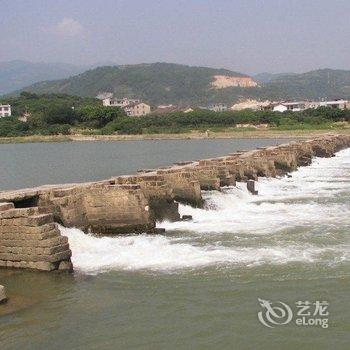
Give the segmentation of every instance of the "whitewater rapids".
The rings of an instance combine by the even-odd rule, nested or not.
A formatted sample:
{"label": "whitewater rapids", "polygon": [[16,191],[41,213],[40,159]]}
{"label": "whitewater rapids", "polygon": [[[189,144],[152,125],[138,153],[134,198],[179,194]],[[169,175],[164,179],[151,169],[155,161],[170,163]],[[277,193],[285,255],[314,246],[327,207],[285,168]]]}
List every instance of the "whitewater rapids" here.
{"label": "whitewater rapids", "polygon": [[258,196],[251,195],[246,189],[244,183],[238,183],[237,187],[224,188],[222,192],[213,191],[204,193],[207,205],[206,209],[197,209],[180,204],[180,214],[192,215],[193,220],[172,223],[163,221],[157,225],[166,229],[166,235],[141,235],[110,237],[98,237],[84,234],[80,229],[59,227],[63,234],[68,236],[75,270],[83,273],[94,274],[115,270],[145,270],[167,272],[201,268],[214,265],[231,268],[237,266],[249,267],[265,264],[314,263],[330,265],[339,264],[350,260],[350,241],[348,231],[350,219],[350,149],[338,152],[334,158],[315,158],[311,166],[300,168],[289,177],[274,179],[259,178],[257,185]]}

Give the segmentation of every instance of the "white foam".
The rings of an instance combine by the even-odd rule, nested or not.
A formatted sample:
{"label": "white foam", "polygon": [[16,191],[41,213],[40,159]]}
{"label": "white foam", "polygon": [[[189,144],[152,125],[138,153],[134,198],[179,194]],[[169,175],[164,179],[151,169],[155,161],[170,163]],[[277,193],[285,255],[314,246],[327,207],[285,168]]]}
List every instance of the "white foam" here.
{"label": "white foam", "polygon": [[138,270],[169,271],[198,268],[212,265],[237,266],[249,267],[264,264],[285,264],[295,262],[311,263],[320,262],[331,264],[342,263],[350,259],[349,241],[344,234],[349,222],[350,212],[349,198],[350,188],[350,149],[338,153],[336,157],[328,159],[316,159],[310,167],[299,168],[291,178],[271,179],[259,179],[258,187],[259,195],[255,197],[246,191],[245,184],[239,184],[237,188],[229,188],[224,192],[206,192],[204,195],[211,209],[197,209],[182,205],[180,207],[181,214],[193,215],[193,220],[173,223],[164,222],[159,225],[170,231],[171,236],[150,235],[107,237],[100,238],[85,234],[77,229],[61,228],[62,233],[68,236],[73,254],[72,258],[75,269],[87,273],[97,273],[113,270]]}
{"label": "white foam", "polygon": [[343,166],[350,165],[350,150],[341,151],[335,158],[316,159],[311,166],[301,168],[294,172],[291,178],[272,179],[262,178],[257,182],[258,196],[251,195],[246,189],[246,184],[238,183],[236,188],[227,189],[226,193],[218,192],[205,193],[205,197],[209,207],[217,210],[209,210],[192,208],[188,206],[180,205],[180,214],[192,215],[194,221],[188,222],[165,222],[160,225],[168,230],[183,231],[190,231],[194,233],[202,234],[206,232],[211,234],[230,232],[240,233],[269,234],[300,226],[311,226],[318,227],[323,226],[344,225],[349,222],[350,212],[350,207],[347,201],[334,202],[335,196],[344,194],[348,196],[350,192],[350,170],[344,170]]}
{"label": "white foam", "polygon": [[265,263],[276,264],[285,264],[291,262],[313,262],[326,253],[333,252],[339,248],[335,247],[319,248],[321,247],[299,245],[260,247],[228,247],[211,245],[197,246],[159,235],[153,236],[142,235],[112,238],[108,237],[100,238],[85,234],[77,229],[69,229],[61,227],[62,233],[68,237],[73,254],[72,258],[75,269],[87,273],[99,273],[111,270],[134,270],[147,269],[157,271],[168,271],[189,268],[195,268],[219,264],[237,264],[247,266],[252,266]]}

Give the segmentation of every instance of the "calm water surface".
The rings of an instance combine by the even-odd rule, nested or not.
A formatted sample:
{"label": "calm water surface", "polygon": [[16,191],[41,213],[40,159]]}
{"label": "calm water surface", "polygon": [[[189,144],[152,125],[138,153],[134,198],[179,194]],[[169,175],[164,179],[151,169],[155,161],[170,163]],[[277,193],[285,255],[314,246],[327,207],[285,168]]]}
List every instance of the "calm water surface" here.
{"label": "calm water surface", "polygon": [[[84,234],[78,229],[60,228],[69,238],[76,270],[74,274],[44,273],[7,270],[0,271],[0,284],[5,284],[19,311],[0,317],[0,349],[269,349],[350,349],[350,240],[349,236],[350,210],[350,150],[343,150],[332,159],[315,159],[311,166],[299,169],[291,178],[273,179],[258,179],[259,196],[251,196],[241,183],[235,188],[227,188],[222,192],[204,192],[209,208],[195,209],[181,204],[180,213],[193,215],[193,221],[172,223],[162,222],[157,225],[166,228],[166,235],[147,235],[98,238]],[[74,164],[69,147],[86,147],[96,156],[95,147],[103,147],[105,156],[113,159],[113,153],[105,150],[119,147],[120,168],[114,168],[114,161],[106,162],[104,170],[90,168],[89,179],[78,173],[81,180],[107,177],[141,167],[168,164],[175,160],[190,159],[229,153],[232,149],[253,147],[266,141],[254,141],[243,146],[235,141],[224,140],[212,143],[205,141],[174,141],[143,143],[127,143],[132,151],[126,166],[118,144],[64,144],[66,152],[50,150],[50,154],[62,155],[61,163],[64,168],[64,153],[68,154],[65,164]],[[259,323],[257,314],[261,309],[257,298],[288,303],[295,314],[297,301],[329,301],[329,329],[313,326],[297,326],[293,320],[289,324],[268,328]],[[146,148],[155,146],[156,160],[149,154],[150,162],[145,161]],[[80,148],[77,154],[85,154],[81,170],[84,174],[90,158]],[[78,180],[66,171],[60,170],[61,177],[55,179],[62,183],[62,177],[72,176],[69,181]],[[23,151],[29,157],[28,145],[5,145],[13,147],[24,146]],[[6,178],[8,187],[17,187],[18,183]],[[44,154],[47,143],[36,146]],[[2,159],[9,157],[0,144]],[[38,183],[47,179],[45,176],[37,179]],[[22,169],[19,163],[11,167]],[[61,144],[48,144],[53,147]]]}
{"label": "calm water surface", "polygon": [[31,187],[46,184],[81,182],[107,179],[112,176],[135,173],[137,169],[158,167],[171,164],[177,161],[224,155],[239,149],[253,149],[259,146],[273,145],[290,141],[289,139],[280,140],[274,139],[262,139],[252,140],[246,139],[228,140],[167,140],[157,141],[84,142],[38,143],[16,144],[0,144],[0,190]]}

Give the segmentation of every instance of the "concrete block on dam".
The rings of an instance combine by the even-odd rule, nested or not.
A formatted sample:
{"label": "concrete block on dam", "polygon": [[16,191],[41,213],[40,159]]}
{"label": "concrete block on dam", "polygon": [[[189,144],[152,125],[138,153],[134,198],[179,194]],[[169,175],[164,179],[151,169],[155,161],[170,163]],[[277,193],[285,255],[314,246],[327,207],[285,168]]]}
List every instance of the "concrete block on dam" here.
{"label": "concrete block on dam", "polygon": [[118,184],[114,185],[107,182],[92,183],[68,185],[46,186],[41,187],[31,190],[26,190],[0,193],[0,202],[11,200],[15,208],[26,208],[31,211],[34,206],[41,213],[50,213],[56,222],[68,227],[77,227],[85,230],[94,229],[96,233],[108,233],[133,232],[146,231],[154,228],[155,224],[147,210],[148,202],[139,185],[129,184]]}
{"label": "concrete block on dam", "polygon": [[164,176],[154,173],[148,173],[140,174],[133,176],[121,176],[110,179],[110,183],[117,184],[135,184],[139,185],[144,195],[148,202],[150,214],[152,219],[157,220],[169,219],[170,220],[175,221],[180,219],[180,215],[178,211],[178,204],[174,200],[173,188],[166,182]]}
{"label": "concrete block on dam", "polygon": [[71,265],[70,259],[71,255],[67,237],[62,236],[54,220],[52,214],[40,214],[39,207],[25,208],[14,208],[14,203],[2,203],[0,214],[0,267],[28,268],[48,271],[57,270],[63,260],[66,264],[68,270]]}
{"label": "concrete block on dam", "polygon": [[198,178],[202,190],[218,190],[224,186],[230,186],[234,185],[235,180],[234,176],[230,174],[227,168],[220,160],[221,159],[207,159],[198,161],[198,164],[195,165],[195,168],[198,174]]}
{"label": "concrete block on dam", "polygon": [[98,234],[138,233],[152,231],[155,227],[155,223],[148,210],[148,202],[139,185],[130,184],[118,185],[100,185],[99,184],[90,187],[83,191],[82,197],[83,203],[83,207],[85,211],[85,222],[83,229],[87,229]]}
{"label": "concrete block on dam", "polygon": [[183,203],[188,204],[199,207],[203,205],[203,200],[201,194],[201,190],[200,183],[197,176],[196,172],[192,168],[180,167],[171,167],[167,169],[161,169],[157,171],[157,174],[163,175],[166,182],[172,189],[175,201],[176,200]]}

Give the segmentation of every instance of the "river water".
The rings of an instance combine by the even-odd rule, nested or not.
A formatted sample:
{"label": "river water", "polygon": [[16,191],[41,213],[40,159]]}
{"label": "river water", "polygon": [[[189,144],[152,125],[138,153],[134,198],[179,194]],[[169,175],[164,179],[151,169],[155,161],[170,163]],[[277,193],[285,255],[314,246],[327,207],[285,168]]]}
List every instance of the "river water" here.
{"label": "river water", "polygon": [[[0,272],[0,280],[23,308],[0,318],[0,349],[227,349],[349,349],[350,339],[350,238],[349,234],[350,212],[350,148],[329,159],[315,158],[311,166],[301,168],[288,177],[273,179],[260,178],[257,187],[259,196],[252,196],[241,182],[234,188],[224,188],[222,192],[204,192],[207,208],[199,210],[180,204],[180,213],[192,215],[194,220],[174,223],[162,222],[157,226],[167,228],[164,235],[106,237],[98,238],[75,229],[60,228],[69,238],[75,269],[74,275],[9,270]],[[270,328],[259,322],[258,313],[264,311],[258,299],[274,302],[281,301],[289,306],[292,316],[288,323],[278,317],[274,319],[277,324],[266,323]],[[298,300],[311,303],[306,320],[318,318],[325,320],[324,325],[297,325]],[[326,302],[323,312],[315,308],[318,302]],[[191,149],[187,143],[187,151],[180,159],[191,157]],[[231,141],[230,150],[240,148]]]}
{"label": "river water", "polygon": [[198,158],[219,156],[227,154],[236,150],[249,150],[258,147],[288,142],[292,139],[238,139],[234,140],[226,139],[219,140],[167,140],[141,141],[71,142],[49,143],[0,144],[0,190],[23,188],[47,184],[81,182],[101,180],[107,179],[112,176],[130,174],[134,173],[139,169],[152,168],[171,164],[178,161],[193,160]]}

